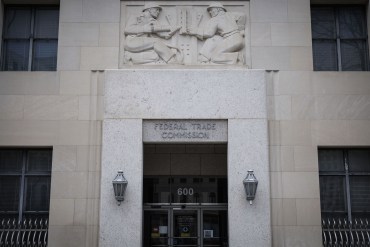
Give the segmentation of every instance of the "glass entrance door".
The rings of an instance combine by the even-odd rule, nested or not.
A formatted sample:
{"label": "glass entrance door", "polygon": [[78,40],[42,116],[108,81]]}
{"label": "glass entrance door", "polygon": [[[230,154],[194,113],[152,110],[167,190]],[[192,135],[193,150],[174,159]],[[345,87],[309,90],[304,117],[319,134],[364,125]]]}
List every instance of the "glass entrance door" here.
{"label": "glass entrance door", "polygon": [[227,144],[144,144],[143,201],[144,214],[143,227],[143,247],[228,247],[228,222],[227,217],[228,199],[227,166]]}
{"label": "glass entrance door", "polygon": [[206,209],[202,211],[202,226],[203,232],[202,241],[203,247],[212,247],[210,246],[226,247],[228,244],[227,229],[227,210],[216,210]]}
{"label": "glass entrance door", "polygon": [[166,209],[158,208],[157,209],[151,208],[144,209],[144,247],[218,247],[228,247],[227,224],[227,208],[223,207],[214,208],[212,207],[201,207],[183,208],[168,206]]}
{"label": "glass entrance door", "polygon": [[170,246],[170,241],[169,214],[168,210],[144,210],[144,246],[149,246],[153,247],[158,246]]}
{"label": "glass entrance door", "polygon": [[198,220],[199,218],[198,213],[199,215],[199,210],[172,210],[173,215],[172,219],[173,225],[173,240],[172,242],[173,246],[178,246],[199,247],[199,224]]}

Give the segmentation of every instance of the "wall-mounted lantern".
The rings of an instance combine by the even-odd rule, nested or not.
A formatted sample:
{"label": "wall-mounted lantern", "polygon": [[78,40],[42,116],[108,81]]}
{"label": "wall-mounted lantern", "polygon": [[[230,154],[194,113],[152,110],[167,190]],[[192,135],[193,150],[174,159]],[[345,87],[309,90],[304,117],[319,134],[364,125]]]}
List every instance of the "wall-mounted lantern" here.
{"label": "wall-mounted lantern", "polygon": [[123,173],[123,171],[119,170],[114,180],[112,181],[114,190],[115,197],[117,201],[117,204],[120,205],[123,200],[124,202],[124,195],[128,182],[124,176]]}
{"label": "wall-mounted lantern", "polygon": [[246,195],[246,198],[252,206],[252,202],[255,198],[258,182],[258,181],[254,175],[254,174],[253,170],[248,170],[248,173],[246,177],[243,181],[244,186]]}

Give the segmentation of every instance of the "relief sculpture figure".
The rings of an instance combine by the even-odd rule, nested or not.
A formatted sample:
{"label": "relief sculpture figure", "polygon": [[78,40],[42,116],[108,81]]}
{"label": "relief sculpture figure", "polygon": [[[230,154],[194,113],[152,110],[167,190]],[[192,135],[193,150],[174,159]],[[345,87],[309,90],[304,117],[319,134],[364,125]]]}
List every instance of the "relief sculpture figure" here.
{"label": "relief sculpture figure", "polygon": [[194,36],[201,40],[206,40],[198,53],[198,62],[202,63],[217,64],[236,64],[243,59],[240,52],[244,47],[244,33],[243,33],[245,22],[245,16],[237,13],[229,13],[221,3],[215,2],[210,4],[207,10],[211,17],[203,26],[196,29],[188,28],[186,34]]}
{"label": "relief sculpture figure", "polygon": [[155,63],[161,62],[164,63],[182,63],[182,55],[180,50],[174,46],[165,43],[164,41],[169,39],[182,27],[168,25],[164,25],[157,20],[158,17],[162,9],[158,4],[151,2],[145,4],[141,14],[135,16],[131,16],[128,21],[124,30],[124,33],[126,37],[124,47],[125,51],[124,56],[124,63],[140,64]]}

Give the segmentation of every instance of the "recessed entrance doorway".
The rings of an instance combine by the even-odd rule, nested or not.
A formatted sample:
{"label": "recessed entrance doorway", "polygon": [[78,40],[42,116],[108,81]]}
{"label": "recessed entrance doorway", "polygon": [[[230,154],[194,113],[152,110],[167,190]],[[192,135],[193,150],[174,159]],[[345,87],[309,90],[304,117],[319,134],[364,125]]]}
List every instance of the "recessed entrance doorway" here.
{"label": "recessed entrance doorway", "polygon": [[200,145],[186,144],[169,145],[165,144],[145,144],[144,149],[144,183],[143,200],[144,204],[143,241],[143,247],[173,247],[177,246],[198,247],[228,247],[227,179],[227,144],[204,144]]}

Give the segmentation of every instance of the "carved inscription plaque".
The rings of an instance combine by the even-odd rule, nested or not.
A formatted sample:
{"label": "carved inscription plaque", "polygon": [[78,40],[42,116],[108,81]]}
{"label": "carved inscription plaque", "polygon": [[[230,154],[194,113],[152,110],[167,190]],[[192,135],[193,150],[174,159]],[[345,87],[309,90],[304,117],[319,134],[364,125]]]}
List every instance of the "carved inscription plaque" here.
{"label": "carved inscription plaque", "polygon": [[163,142],[186,143],[190,142],[201,143],[215,142],[218,143],[223,142],[227,142],[227,120],[145,120],[143,123],[143,142]]}
{"label": "carved inscription plaque", "polygon": [[250,55],[249,1],[222,1],[218,2],[198,1],[122,1],[121,10],[121,25],[120,66],[129,65],[244,65],[250,65]]}

